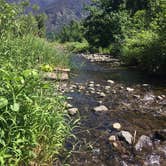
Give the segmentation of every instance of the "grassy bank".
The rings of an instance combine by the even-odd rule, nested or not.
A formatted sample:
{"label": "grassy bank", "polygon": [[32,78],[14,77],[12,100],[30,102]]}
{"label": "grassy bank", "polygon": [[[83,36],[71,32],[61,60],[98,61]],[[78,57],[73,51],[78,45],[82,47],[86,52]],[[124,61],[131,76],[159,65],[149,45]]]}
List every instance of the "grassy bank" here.
{"label": "grassy bank", "polygon": [[62,67],[68,67],[69,63],[68,56],[56,50],[53,46],[45,40],[31,35],[20,37],[11,37],[2,38],[0,42],[0,57],[1,55],[0,64],[0,117],[0,165],[32,165],[36,164],[41,165],[49,165],[57,156],[63,148],[65,139],[70,135],[70,126],[66,119],[67,115],[65,105],[65,98],[58,93],[55,88],[55,85],[43,80],[42,76],[41,65],[49,64],[50,65]]}

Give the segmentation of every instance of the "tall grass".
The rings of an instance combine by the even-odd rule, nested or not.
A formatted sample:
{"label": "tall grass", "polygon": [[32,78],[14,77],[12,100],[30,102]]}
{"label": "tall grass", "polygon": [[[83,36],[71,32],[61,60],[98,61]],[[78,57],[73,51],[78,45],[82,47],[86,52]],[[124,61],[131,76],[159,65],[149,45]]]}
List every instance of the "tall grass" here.
{"label": "tall grass", "polygon": [[30,165],[51,165],[52,159],[58,155],[63,147],[66,137],[69,136],[71,130],[69,122],[66,120],[67,114],[65,110],[65,98],[56,92],[54,84],[43,81],[40,69],[41,64],[50,64],[56,66],[69,66],[68,57],[61,52],[58,52],[53,46],[43,39],[38,38],[30,35],[15,38],[11,36],[0,40],[0,116],[0,166],[14,166],[21,165],[19,166]]}

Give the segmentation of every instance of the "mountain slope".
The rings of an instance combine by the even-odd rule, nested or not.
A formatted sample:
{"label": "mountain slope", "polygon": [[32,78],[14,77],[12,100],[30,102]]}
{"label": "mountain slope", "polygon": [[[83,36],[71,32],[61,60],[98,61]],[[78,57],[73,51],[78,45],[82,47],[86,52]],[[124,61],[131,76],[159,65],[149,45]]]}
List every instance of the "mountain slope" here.
{"label": "mountain slope", "polygon": [[67,24],[72,20],[79,20],[87,15],[85,11],[83,10],[84,6],[84,5],[89,3],[89,0],[55,0],[54,2],[47,6],[44,10],[45,12],[48,16],[48,21],[47,26],[49,31],[58,31],[63,25]]}
{"label": "mountain slope", "polygon": [[[40,12],[45,12],[48,17],[47,25],[47,29],[49,32],[52,31],[59,31],[62,26],[69,23],[72,20],[79,20],[87,15],[85,11],[83,9],[85,4],[89,4],[90,2],[90,0],[30,0],[31,5],[32,5],[36,4],[40,6]],[[23,0],[6,0],[9,2],[20,2]]]}

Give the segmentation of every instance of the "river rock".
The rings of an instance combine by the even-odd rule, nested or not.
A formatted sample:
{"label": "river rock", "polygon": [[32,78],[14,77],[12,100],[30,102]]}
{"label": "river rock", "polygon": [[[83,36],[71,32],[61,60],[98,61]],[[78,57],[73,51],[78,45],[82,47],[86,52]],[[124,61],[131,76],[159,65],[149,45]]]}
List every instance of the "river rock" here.
{"label": "river rock", "polygon": [[127,87],[126,90],[129,92],[133,92],[135,90],[132,88]]}
{"label": "river rock", "polygon": [[142,151],[143,147],[144,148],[153,146],[152,140],[150,139],[151,138],[145,135],[142,135],[139,139],[135,146],[135,149],[138,151]]}
{"label": "river rock", "polygon": [[107,80],[108,83],[112,84],[116,83],[112,80]]}
{"label": "river rock", "polygon": [[94,87],[94,84],[90,83],[92,84],[89,84],[89,87]]}
{"label": "river rock", "polygon": [[163,97],[161,96],[157,96],[158,101],[159,100],[163,100]]}
{"label": "river rock", "polygon": [[146,161],[144,163],[145,166],[160,166],[160,156],[156,154],[150,154],[152,155],[148,155],[146,158]]}
{"label": "river rock", "polygon": [[126,131],[121,131],[119,135],[121,138],[122,136],[123,140],[124,138],[127,143],[132,144],[133,137],[130,132]]}
{"label": "river rock", "polygon": [[114,135],[110,136],[108,140],[111,142],[115,142],[116,141],[116,137],[117,136]]}
{"label": "river rock", "polygon": [[72,105],[68,103],[67,106],[68,108],[72,108],[73,106]]}
{"label": "river rock", "polygon": [[78,108],[70,108],[68,111],[70,115],[74,115],[78,112]]}
{"label": "river rock", "polygon": [[119,130],[121,129],[121,124],[119,123],[114,123],[113,126],[114,129]]}
{"label": "river rock", "polygon": [[99,94],[101,97],[105,97],[107,95],[103,92],[102,92]]}
{"label": "river rock", "polygon": [[94,111],[97,112],[104,112],[108,111],[108,108],[106,106],[102,105],[100,106],[98,106],[94,108]]}
{"label": "river rock", "polygon": [[154,101],[155,97],[154,95],[150,94],[146,94],[143,99],[143,101],[150,102]]}
{"label": "river rock", "polygon": [[73,98],[74,97],[69,97],[71,96],[67,97],[67,100],[72,100]]}

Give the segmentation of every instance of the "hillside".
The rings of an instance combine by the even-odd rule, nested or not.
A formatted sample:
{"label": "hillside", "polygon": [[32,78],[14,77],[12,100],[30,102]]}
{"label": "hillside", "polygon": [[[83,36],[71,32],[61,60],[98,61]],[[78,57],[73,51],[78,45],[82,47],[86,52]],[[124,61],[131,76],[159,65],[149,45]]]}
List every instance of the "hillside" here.
{"label": "hillside", "polygon": [[[63,25],[67,24],[72,20],[78,20],[86,16],[86,12],[83,9],[85,4],[87,4],[91,1],[89,0],[30,0],[31,5],[36,4],[40,6],[40,12],[43,12],[47,14],[48,18],[47,25],[47,29],[49,32],[52,31],[59,31],[59,30]],[[18,0],[8,0],[8,2],[18,2]]]}

